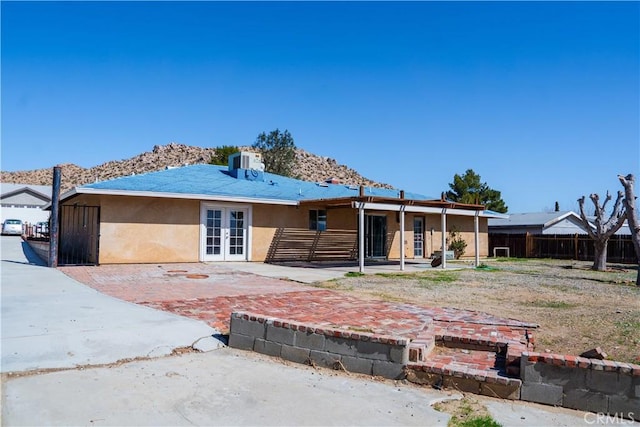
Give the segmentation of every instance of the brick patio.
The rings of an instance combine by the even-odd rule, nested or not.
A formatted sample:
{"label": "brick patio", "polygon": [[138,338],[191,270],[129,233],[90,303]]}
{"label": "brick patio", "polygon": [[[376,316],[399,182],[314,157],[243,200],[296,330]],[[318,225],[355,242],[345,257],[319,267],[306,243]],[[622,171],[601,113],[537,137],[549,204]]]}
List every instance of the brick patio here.
{"label": "brick patio", "polygon": [[237,271],[230,268],[214,264],[164,264],[160,265],[119,265],[64,267],[58,268],[65,274],[101,292],[120,299],[204,321],[224,334],[228,333],[231,313],[239,311],[251,312],[301,323],[307,323],[335,328],[364,331],[375,334],[407,337],[417,342],[426,341],[437,342],[444,345],[438,350],[425,355],[426,369],[448,366],[453,369],[492,371],[497,372],[495,346],[509,344],[521,352],[527,349],[525,333],[537,326],[510,319],[497,317],[485,313],[447,308],[424,306],[355,297],[346,293],[318,288],[290,281],[265,277]]}

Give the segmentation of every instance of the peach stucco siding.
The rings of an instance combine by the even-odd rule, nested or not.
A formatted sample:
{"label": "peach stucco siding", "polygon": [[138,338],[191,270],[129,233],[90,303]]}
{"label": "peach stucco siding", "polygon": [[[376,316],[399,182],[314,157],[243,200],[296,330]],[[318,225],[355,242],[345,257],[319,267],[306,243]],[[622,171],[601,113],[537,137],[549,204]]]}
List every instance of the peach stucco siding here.
{"label": "peach stucco siding", "polygon": [[99,264],[171,262],[199,262],[199,239],[200,234],[199,201],[142,197],[115,196],[89,197],[84,196],[72,200],[75,203],[100,206],[100,223]]}
{"label": "peach stucco siding", "polygon": [[[202,259],[201,248],[201,201],[195,200],[123,196],[102,196],[80,195],[70,200],[68,204],[100,206],[100,217],[99,264],[197,262]],[[309,209],[324,209],[324,206],[297,206],[254,204],[251,208],[251,223],[248,233],[250,245],[248,258],[252,261],[265,261],[276,231],[280,228],[309,228]],[[424,218],[424,257],[429,257],[435,251],[441,249],[441,219],[439,214],[405,214],[404,242],[400,242],[399,217],[395,212],[368,212],[367,214],[385,215],[387,219],[387,243],[386,254],[390,259],[400,258],[400,244],[404,245],[406,259],[414,258],[413,218],[417,216]],[[327,229],[332,230],[358,230],[358,213],[356,209],[340,208],[327,210]],[[465,217],[447,216],[447,231],[457,229],[467,242],[465,257],[475,256],[474,229],[474,218],[470,216]],[[488,256],[488,228],[486,219],[480,219],[480,256]],[[217,205],[214,201],[206,205]]]}

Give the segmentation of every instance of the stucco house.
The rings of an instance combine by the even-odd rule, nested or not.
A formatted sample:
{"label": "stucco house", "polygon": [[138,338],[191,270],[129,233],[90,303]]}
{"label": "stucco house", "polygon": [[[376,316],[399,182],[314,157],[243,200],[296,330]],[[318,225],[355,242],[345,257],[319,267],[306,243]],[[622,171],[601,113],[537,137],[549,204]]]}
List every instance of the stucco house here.
{"label": "stucco house", "polygon": [[51,202],[52,186],[47,186],[10,183],[0,183],[0,218],[0,223],[7,219],[20,219],[24,223],[35,224],[41,221],[47,221],[50,213],[43,209]]}
{"label": "stucco house", "polygon": [[449,231],[456,229],[468,242],[467,256],[486,256],[488,252],[487,218],[504,216],[486,210],[480,205],[466,205],[391,189],[352,186],[331,182],[308,182],[264,172],[258,154],[240,153],[231,158],[228,167],[201,164],[124,177],[77,187],[61,195],[59,245],[61,263],[87,263],[91,264],[238,261],[276,262],[281,261],[350,260],[381,259],[423,258],[442,248]]}

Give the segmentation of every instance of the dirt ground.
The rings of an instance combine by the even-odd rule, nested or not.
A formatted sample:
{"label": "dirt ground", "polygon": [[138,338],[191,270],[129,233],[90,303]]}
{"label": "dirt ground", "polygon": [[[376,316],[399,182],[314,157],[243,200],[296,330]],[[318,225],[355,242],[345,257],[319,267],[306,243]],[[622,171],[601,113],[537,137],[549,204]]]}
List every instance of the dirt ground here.
{"label": "dirt ground", "polygon": [[324,283],[322,287],[346,291],[358,295],[430,306],[438,306],[481,311],[495,315],[535,323],[540,326],[534,337],[537,351],[577,355],[588,349],[599,347],[608,355],[608,359],[640,364],[640,287],[635,286],[637,266],[610,264],[607,272],[590,271],[591,263],[567,260],[498,258],[484,261],[478,269],[470,268],[471,263],[463,261],[448,262],[448,267],[465,267],[458,270],[427,269],[423,272],[407,274],[397,273],[347,277]]}

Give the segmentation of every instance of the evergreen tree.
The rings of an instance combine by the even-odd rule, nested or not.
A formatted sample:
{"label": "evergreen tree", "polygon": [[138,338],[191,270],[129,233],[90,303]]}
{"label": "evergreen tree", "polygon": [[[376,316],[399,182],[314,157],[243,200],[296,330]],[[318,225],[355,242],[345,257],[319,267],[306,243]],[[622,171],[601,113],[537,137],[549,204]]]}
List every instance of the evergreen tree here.
{"label": "evergreen tree", "polygon": [[268,134],[263,132],[259,134],[252,147],[262,154],[263,162],[265,165],[265,170],[272,173],[289,177],[293,177],[293,172],[295,164],[295,153],[296,147],[292,136],[287,130],[280,132],[278,128]]}
{"label": "evergreen tree", "polygon": [[228,160],[229,156],[240,151],[238,147],[234,146],[223,145],[215,148],[215,153],[211,159],[209,163],[213,165],[221,165],[225,166],[228,165]]}
{"label": "evergreen tree", "polygon": [[481,204],[490,210],[501,213],[506,213],[508,209],[501,197],[501,192],[490,188],[486,183],[482,183],[480,175],[476,174],[472,169],[469,169],[461,176],[455,173],[453,183],[448,184],[451,190],[446,192],[447,199],[455,202],[469,204]]}

